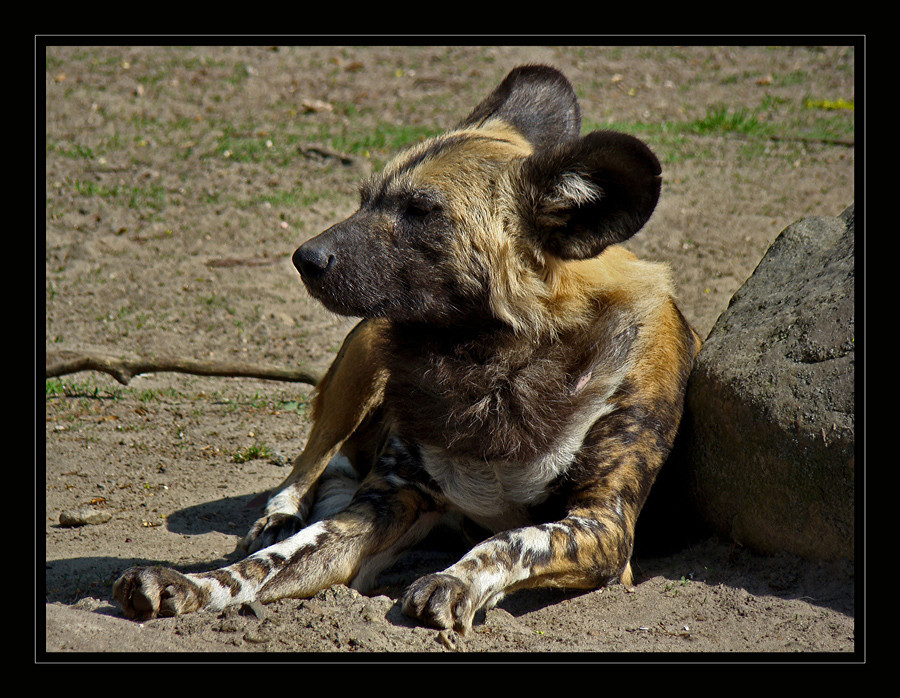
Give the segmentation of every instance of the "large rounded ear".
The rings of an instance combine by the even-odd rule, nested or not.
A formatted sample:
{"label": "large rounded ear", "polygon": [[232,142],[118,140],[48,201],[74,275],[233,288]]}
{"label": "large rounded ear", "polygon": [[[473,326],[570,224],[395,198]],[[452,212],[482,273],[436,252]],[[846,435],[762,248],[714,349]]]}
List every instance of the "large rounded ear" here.
{"label": "large rounded ear", "polygon": [[526,65],[513,69],[493,92],[484,100],[459,124],[459,128],[476,127],[491,117],[499,118],[514,126],[537,150],[580,135],[581,123],[580,108],[573,88],[565,76],[556,69],[541,65]]}
{"label": "large rounded ear", "polygon": [[523,161],[518,176],[518,198],[524,226],[544,251],[563,259],[582,259],[596,256],[608,245],[624,241],[638,231],[650,217],[658,200],[661,184],[661,169],[658,159],[643,142],[629,135],[610,131],[597,131],[536,152]]}

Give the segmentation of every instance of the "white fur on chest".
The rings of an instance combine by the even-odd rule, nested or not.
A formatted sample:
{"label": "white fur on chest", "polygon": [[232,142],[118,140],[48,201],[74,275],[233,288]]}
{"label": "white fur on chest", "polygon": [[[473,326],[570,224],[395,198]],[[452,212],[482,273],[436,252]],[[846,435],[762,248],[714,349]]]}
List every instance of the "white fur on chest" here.
{"label": "white fur on chest", "polygon": [[590,413],[568,430],[546,454],[529,462],[497,460],[489,461],[455,457],[439,447],[422,445],[420,451],[425,469],[440,486],[443,493],[460,511],[487,528],[498,530],[527,523],[526,508],[541,503],[549,494],[549,486],[570,466],[581,447],[588,430],[601,417],[611,411],[612,406],[603,399]]}

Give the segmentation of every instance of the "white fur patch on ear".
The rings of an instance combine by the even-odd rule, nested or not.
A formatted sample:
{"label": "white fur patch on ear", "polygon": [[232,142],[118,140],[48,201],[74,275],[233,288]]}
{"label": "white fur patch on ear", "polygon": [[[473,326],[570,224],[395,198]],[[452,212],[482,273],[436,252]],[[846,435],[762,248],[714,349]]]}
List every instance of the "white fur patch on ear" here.
{"label": "white fur patch on ear", "polygon": [[546,202],[548,211],[552,212],[561,209],[565,209],[597,202],[603,197],[603,189],[588,178],[577,173],[568,172],[562,174],[552,192],[547,198]]}
{"label": "white fur patch on ear", "polygon": [[573,209],[586,205],[599,202],[605,196],[602,188],[587,177],[575,172],[566,172],[561,174],[551,187],[541,198],[540,204],[539,221],[541,225],[550,228],[565,226]]}
{"label": "white fur patch on ear", "polygon": [[537,212],[536,222],[540,225],[547,228],[558,228],[566,225],[572,210],[585,205],[598,202],[603,198],[604,192],[602,188],[587,177],[575,172],[566,172],[560,174],[551,188],[540,195],[539,206]]}

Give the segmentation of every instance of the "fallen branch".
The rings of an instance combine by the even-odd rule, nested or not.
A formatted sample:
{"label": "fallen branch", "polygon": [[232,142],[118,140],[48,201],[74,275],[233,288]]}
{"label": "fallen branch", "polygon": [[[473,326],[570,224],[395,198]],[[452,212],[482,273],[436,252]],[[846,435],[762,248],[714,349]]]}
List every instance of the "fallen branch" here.
{"label": "fallen branch", "polygon": [[110,375],[123,385],[127,385],[132,377],[140,374],[156,372],[173,372],[208,376],[243,377],[292,382],[300,382],[314,385],[318,383],[319,377],[307,371],[295,369],[282,369],[224,361],[204,361],[174,357],[159,357],[151,359],[125,359],[97,353],[81,353],[64,351],[47,358],[46,371],[47,378],[60,376],[87,370],[101,371]]}

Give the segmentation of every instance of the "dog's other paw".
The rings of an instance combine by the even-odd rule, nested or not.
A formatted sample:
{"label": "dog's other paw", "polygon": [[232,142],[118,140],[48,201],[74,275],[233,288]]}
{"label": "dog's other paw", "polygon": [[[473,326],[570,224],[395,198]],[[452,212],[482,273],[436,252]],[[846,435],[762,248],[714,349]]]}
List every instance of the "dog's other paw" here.
{"label": "dog's other paw", "polygon": [[457,577],[447,573],[438,573],[424,576],[413,582],[403,595],[402,610],[404,614],[418,619],[428,626],[445,629],[453,629],[463,634],[467,633],[471,627],[476,608],[469,586]]}
{"label": "dog's other paw", "polygon": [[298,516],[282,513],[275,513],[261,518],[255,522],[246,536],[238,543],[237,550],[250,554],[284,540],[292,536],[303,528],[304,523]]}
{"label": "dog's other paw", "polygon": [[167,568],[157,566],[129,568],[115,583],[113,589],[114,598],[118,601],[127,617],[137,620],[144,620],[162,616],[173,616],[198,610],[205,605],[207,594],[201,587],[181,573]]}

